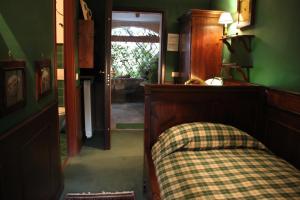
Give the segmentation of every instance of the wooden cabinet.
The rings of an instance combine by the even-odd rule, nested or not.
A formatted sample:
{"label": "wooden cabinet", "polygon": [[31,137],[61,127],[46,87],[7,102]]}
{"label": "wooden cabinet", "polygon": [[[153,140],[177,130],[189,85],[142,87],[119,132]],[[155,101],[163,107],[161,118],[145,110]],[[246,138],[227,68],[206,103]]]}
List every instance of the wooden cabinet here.
{"label": "wooden cabinet", "polygon": [[179,18],[180,28],[179,55],[180,70],[183,82],[191,78],[199,78],[204,80],[213,77],[220,75],[222,59],[222,42],[221,40],[223,32],[223,28],[221,24],[218,24],[218,20],[221,13],[221,11],[205,10],[199,10],[193,9],[186,14]]}
{"label": "wooden cabinet", "polygon": [[91,20],[80,20],[79,23],[79,36],[78,51],[79,57],[78,59],[80,68],[93,68],[94,66],[94,22]]}

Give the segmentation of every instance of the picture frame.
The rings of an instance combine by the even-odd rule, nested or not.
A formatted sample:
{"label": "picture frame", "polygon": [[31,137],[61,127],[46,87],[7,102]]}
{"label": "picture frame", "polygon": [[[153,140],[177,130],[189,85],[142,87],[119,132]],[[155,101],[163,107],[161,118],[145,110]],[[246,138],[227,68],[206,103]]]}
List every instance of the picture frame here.
{"label": "picture frame", "polygon": [[49,95],[51,92],[52,88],[51,69],[51,60],[47,59],[43,60],[35,61],[35,65],[36,81],[36,95],[38,100],[39,100],[45,96]]}
{"label": "picture frame", "polygon": [[237,7],[238,17],[237,28],[242,29],[249,26],[253,25],[254,21],[254,12],[255,0],[237,0]]}
{"label": "picture frame", "polygon": [[25,106],[26,102],[26,83],[25,68],[26,64],[25,61],[22,61],[11,60],[7,61],[0,61],[0,117],[4,116],[21,108]]}

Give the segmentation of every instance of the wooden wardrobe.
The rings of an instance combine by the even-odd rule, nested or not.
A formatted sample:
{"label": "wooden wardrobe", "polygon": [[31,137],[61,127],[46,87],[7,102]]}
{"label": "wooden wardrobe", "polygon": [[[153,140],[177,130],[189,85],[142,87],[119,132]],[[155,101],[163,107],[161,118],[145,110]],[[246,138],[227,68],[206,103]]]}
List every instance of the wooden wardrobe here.
{"label": "wooden wardrobe", "polygon": [[220,24],[218,24],[219,17],[223,11],[206,10],[202,10],[194,9],[179,18],[180,28],[179,51],[179,70],[181,73],[181,77],[182,83],[191,78],[199,78],[205,80],[216,76],[220,76],[221,67],[222,63],[222,42],[221,40],[223,32],[223,26]]}

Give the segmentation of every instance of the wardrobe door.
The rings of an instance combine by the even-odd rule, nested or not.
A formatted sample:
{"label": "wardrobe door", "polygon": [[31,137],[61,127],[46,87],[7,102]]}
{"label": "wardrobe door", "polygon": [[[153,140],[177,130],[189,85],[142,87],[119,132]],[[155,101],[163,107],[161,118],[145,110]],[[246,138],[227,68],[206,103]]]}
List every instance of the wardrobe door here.
{"label": "wardrobe door", "polygon": [[222,50],[222,45],[221,41],[222,33],[222,26],[218,24],[219,15],[214,13],[206,13],[200,16],[193,16],[192,21],[192,28],[191,51],[191,78],[199,78],[205,80],[220,75],[221,68]]}
{"label": "wardrobe door", "polygon": [[179,61],[181,76],[181,82],[183,83],[190,78],[191,66],[191,28],[192,28],[191,24],[191,20],[188,20],[181,22],[180,28],[179,55]]}

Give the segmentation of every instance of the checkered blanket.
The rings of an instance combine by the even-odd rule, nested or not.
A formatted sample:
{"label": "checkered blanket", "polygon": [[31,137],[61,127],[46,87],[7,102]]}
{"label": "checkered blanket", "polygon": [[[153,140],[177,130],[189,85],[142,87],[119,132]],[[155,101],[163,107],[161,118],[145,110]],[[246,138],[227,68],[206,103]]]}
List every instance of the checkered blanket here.
{"label": "checkered blanket", "polygon": [[158,141],[152,148],[152,154],[161,191],[161,197],[166,200],[175,199],[300,199],[300,172],[285,161],[275,156],[266,149],[266,147],[250,136],[243,132],[233,127],[220,124],[202,123],[193,123],[176,126],[162,133]]}

